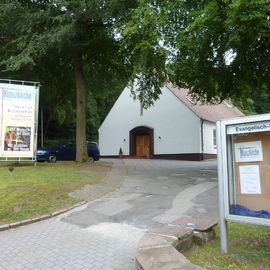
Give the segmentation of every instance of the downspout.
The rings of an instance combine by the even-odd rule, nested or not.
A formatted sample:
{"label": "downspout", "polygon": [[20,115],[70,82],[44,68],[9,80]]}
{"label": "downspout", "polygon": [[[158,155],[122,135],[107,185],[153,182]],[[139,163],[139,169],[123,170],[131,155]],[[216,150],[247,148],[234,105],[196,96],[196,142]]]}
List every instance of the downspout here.
{"label": "downspout", "polygon": [[201,153],[200,157],[201,155],[201,160],[204,160],[204,138],[203,127],[204,119],[200,119],[201,121]]}

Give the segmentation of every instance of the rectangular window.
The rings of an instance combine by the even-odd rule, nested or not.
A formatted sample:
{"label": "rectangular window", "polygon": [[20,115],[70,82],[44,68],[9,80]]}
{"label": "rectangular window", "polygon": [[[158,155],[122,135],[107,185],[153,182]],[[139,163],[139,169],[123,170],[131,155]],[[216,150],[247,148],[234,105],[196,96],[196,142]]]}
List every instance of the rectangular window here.
{"label": "rectangular window", "polygon": [[216,129],[213,129],[213,145],[216,149]]}

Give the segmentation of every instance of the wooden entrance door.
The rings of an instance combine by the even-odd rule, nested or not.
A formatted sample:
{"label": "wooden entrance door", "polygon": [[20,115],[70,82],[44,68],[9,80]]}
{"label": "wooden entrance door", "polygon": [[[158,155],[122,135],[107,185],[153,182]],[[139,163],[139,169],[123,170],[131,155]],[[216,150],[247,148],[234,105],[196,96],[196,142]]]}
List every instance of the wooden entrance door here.
{"label": "wooden entrance door", "polygon": [[143,134],[141,135],[137,135],[136,138],[136,156],[139,157],[145,157],[149,158],[150,142],[150,136],[147,134]]}

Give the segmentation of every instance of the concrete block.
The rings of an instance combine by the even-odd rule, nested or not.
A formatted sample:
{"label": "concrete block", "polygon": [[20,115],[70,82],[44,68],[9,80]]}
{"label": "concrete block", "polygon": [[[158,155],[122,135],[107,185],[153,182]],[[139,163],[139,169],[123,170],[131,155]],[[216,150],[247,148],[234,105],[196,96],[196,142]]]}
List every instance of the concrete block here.
{"label": "concrete block", "polygon": [[217,218],[195,218],[188,216],[183,216],[170,223],[172,225],[176,225],[180,227],[190,228],[194,228],[195,231],[202,231],[200,232],[210,231],[214,226],[218,224],[218,222]]}
{"label": "concrete block", "polygon": [[186,228],[178,226],[170,225],[164,225],[164,226],[154,229],[149,232],[154,233],[161,235],[164,235],[171,236],[175,237],[179,239],[187,236],[188,235],[192,235],[193,233],[193,229],[191,228]]}
{"label": "concrete block", "polygon": [[176,244],[175,246],[174,244],[175,249],[180,252],[183,252],[189,249],[193,244],[193,234],[188,234],[186,235],[185,236],[185,237],[180,238]]}
{"label": "concrete block", "polygon": [[141,249],[137,251],[136,260],[136,269],[139,270],[181,270],[185,269],[188,270],[202,270],[203,268],[191,264],[190,261],[185,258],[182,254],[178,252],[172,247],[161,247],[159,248]]}
{"label": "concrete block", "polygon": [[141,238],[137,246],[137,249],[143,249],[168,246],[174,245],[175,242],[178,242],[178,239],[175,237],[171,237],[165,236],[149,233],[147,233]]}
{"label": "concrete block", "polygon": [[145,270],[143,268],[138,261],[136,257],[135,259],[135,270]]}
{"label": "concrete block", "polygon": [[215,239],[216,235],[215,236],[215,232],[212,228],[212,230],[204,232],[200,232],[198,231],[194,232],[193,239],[194,239],[194,243],[197,245],[204,245]]}

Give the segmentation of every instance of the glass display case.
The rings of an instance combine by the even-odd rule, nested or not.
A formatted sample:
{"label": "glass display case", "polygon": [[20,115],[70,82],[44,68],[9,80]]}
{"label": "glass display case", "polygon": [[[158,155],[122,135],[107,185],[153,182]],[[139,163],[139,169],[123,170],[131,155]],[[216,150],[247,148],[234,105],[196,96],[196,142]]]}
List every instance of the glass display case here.
{"label": "glass display case", "polygon": [[220,121],[217,125],[219,144],[218,143],[219,172],[220,202],[221,206],[220,211],[224,211],[224,215],[225,219],[235,221],[266,225],[270,225],[270,114],[267,114]]}

